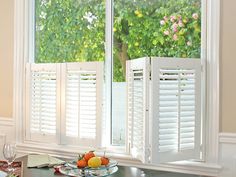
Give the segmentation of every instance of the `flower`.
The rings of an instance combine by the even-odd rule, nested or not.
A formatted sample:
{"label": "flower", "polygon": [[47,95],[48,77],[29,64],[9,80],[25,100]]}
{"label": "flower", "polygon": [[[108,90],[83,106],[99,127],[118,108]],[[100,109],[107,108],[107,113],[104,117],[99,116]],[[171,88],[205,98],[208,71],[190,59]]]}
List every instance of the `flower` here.
{"label": "flower", "polygon": [[40,15],[39,16],[40,18],[45,19],[46,19],[47,13],[46,13],[42,11]]}
{"label": "flower", "polygon": [[163,18],[166,23],[168,21],[168,17],[166,16],[163,17]]}
{"label": "flower", "polygon": [[85,19],[91,24],[94,23],[92,22],[98,18],[90,12],[86,12],[84,16],[82,17]]}
{"label": "flower", "polygon": [[169,35],[169,31],[167,29],[165,32],[164,30],[164,35]]}
{"label": "flower", "polygon": [[174,33],[173,38],[174,41],[178,40],[178,38],[177,34],[175,34]]}
{"label": "flower", "polygon": [[178,20],[181,20],[183,18],[181,17],[183,16],[179,15],[177,16]]}
{"label": "flower", "polygon": [[176,16],[170,16],[170,21],[173,22],[176,20]]}
{"label": "flower", "polygon": [[182,20],[179,20],[178,25],[179,27],[183,27],[184,26]]}
{"label": "flower", "polygon": [[187,45],[190,46],[192,45],[192,42],[191,41],[187,41]]}
{"label": "flower", "polygon": [[161,20],[160,23],[161,25],[165,25],[165,21],[163,20]]}
{"label": "flower", "polygon": [[175,22],[172,26],[172,28],[173,32],[177,32],[178,31],[177,27],[178,29],[178,24],[176,23]]}
{"label": "flower", "polygon": [[199,14],[196,13],[192,14],[192,18],[196,20],[197,20],[199,16],[197,15]]}

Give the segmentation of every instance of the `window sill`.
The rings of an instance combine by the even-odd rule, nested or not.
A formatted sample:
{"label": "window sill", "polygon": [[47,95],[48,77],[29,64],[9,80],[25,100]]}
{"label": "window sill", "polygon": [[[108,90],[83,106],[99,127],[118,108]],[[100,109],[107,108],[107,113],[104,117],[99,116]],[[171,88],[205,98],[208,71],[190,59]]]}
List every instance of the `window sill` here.
{"label": "window sill", "polygon": [[[162,164],[156,165],[148,164],[144,164],[138,160],[133,158],[128,154],[121,154],[109,152],[108,151],[107,156],[112,156],[112,158],[118,161],[120,166],[125,166],[156,170],[165,171],[184,173],[191,174],[202,175],[206,176],[217,177],[221,168],[222,167],[217,164],[213,164],[201,162],[185,161],[181,161]],[[17,148],[19,156],[24,155],[26,155],[30,153],[45,154],[53,155],[54,156],[64,158],[69,158],[69,159],[77,157],[79,153],[83,153],[89,150],[87,149],[89,148],[79,149],[75,147],[63,146],[54,145],[56,146],[41,145],[43,144],[39,143],[25,142],[27,143],[21,143],[17,144]],[[104,150],[100,149],[97,154],[102,155]]]}
{"label": "window sill", "polygon": [[200,162],[187,161],[182,161],[166,163],[156,165],[148,164],[144,164],[139,161],[129,158],[131,159],[116,159],[119,161],[119,165],[124,166],[131,166],[135,167],[140,168],[155,170],[166,171],[182,173],[190,174],[201,175],[211,177],[217,177],[219,173],[222,168],[221,166],[215,163],[214,164],[210,163]]}

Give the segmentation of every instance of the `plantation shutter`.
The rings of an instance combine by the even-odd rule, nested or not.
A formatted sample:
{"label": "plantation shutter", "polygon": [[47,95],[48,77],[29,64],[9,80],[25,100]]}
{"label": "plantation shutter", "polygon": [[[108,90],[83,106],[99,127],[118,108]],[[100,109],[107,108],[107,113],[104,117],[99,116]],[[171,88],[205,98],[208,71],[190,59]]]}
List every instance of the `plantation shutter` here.
{"label": "plantation shutter", "polygon": [[201,123],[201,63],[200,59],[184,59],[162,58],[152,58],[152,89],[152,141],[152,163],[159,163],[166,162],[189,159],[199,159],[200,155],[200,145]]}
{"label": "plantation shutter", "polygon": [[55,64],[28,64],[26,69],[27,71],[27,98],[27,104],[26,102],[27,109],[26,113],[27,121],[26,129],[27,133],[27,139],[38,141],[47,142],[56,142],[56,136],[58,123],[57,123],[59,115],[59,107],[58,103],[60,102],[60,97],[58,92],[59,80],[58,71],[59,73],[59,65]]}
{"label": "plantation shutter", "polygon": [[128,136],[129,146],[130,152],[134,158],[141,160],[143,162],[147,162],[149,154],[147,153],[149,147],[147,130],[149,129],[148,124],[148,102],[149,74],[149,64],[150,58],[141,58],[127,61],[127,74],[126,78],[127,82],[127,101],[128,101],[127,105],[128,127],[127,126],[128,132]]}
{"label": "plantation shutter", "polygon": [[101,142],[101,138],[102,102],[102,95],[103,73],[103,62],[85,62],[81,63],[68,63],[62,65],[62,100],[63,98],[62,105],[62,116],[63,120],[62,127],[62,144],[75,144],[83,146],[91,146],[95,147],[100,146]]}

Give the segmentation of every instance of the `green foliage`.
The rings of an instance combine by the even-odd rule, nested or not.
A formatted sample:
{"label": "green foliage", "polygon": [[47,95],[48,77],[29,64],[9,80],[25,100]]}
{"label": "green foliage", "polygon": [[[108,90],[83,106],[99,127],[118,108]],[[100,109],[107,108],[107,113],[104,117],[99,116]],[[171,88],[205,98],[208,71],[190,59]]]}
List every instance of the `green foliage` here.
{"label": "green foliage", "polygon": [[[125,71],[126,73],[125,62],[128,60],[146,56],[157,56],[191,58],[200,58],[201,34],[201,7],[200,0],[130,0],[114,0],[114,29],[113,27],[114,39],[113,49],[114,57],[114,81],[124,81]],[[42,63],[49,62],[65,62],[88,61],[104,61],[105,57],[105,0],[36,0],[36,62]]]}
{"label": "green foliage", "polygon": [[[137,1],[125,0],[115,0],[114,35],[114,41],[115,63],[119,62],[122,55],[117,54],[127,52],[128,59],[133,59],[146,56],[178,57],[185,58],[187,57],[192,58],[200,58],[201,34],[201,7],[200,0],[167,0],[169,1],[161,0],[141,0]],[[123,76],[120,71],[116,71],[115,67],[115,76],[114,80],[123,81]],[[127,51],[122,50],[122,45],[127,44]]]}
{"label": "green foliage", "polygon": [[105,57],[104,40],[105,42],[105,4],[103,0],[96,0],[96,3],[94,3],[95,0],[48,0],[36,0],[36,62],[40,63],[55,62],[65,62],[88,61],[103,61]]}

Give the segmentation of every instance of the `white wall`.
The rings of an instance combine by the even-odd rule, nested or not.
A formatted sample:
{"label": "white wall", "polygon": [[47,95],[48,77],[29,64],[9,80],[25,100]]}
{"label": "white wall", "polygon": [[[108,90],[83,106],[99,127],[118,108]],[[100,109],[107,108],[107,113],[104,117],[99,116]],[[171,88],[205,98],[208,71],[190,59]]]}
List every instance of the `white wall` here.
{"label": "white wall", "polygon": [[219,148],[219,162],[222,167],[222,169],[219,175],[219,177],[236,177],[236,134],[234,133],[221,133],[219,139],[220,139]]}

